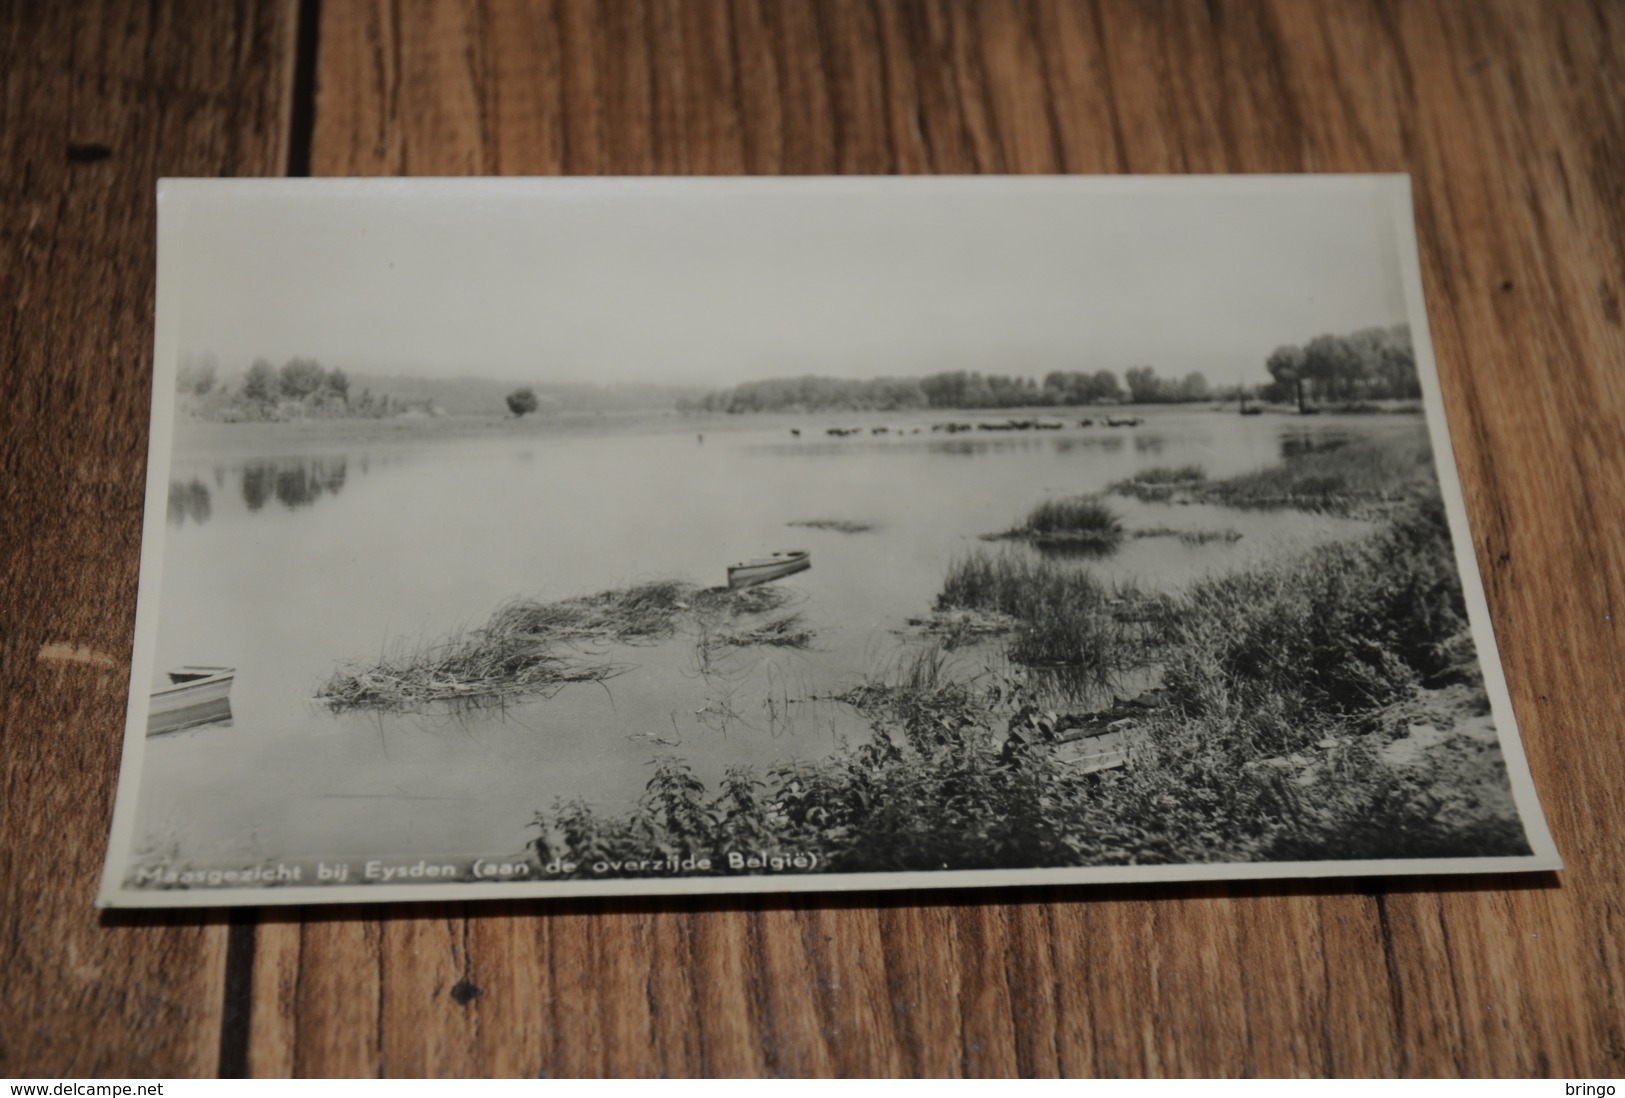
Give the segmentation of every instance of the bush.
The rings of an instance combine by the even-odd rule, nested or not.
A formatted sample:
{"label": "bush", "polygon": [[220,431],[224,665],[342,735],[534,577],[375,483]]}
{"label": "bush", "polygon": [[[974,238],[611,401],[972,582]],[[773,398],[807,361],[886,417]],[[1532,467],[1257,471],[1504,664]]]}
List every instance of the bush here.
{"label": "bush", "polygon": [[539,406],[539,400],[533,390],[527,387],[518,389],[506,397],[506,403],[511,413],[517,417],[522,417],[527,414],[535,412]]}

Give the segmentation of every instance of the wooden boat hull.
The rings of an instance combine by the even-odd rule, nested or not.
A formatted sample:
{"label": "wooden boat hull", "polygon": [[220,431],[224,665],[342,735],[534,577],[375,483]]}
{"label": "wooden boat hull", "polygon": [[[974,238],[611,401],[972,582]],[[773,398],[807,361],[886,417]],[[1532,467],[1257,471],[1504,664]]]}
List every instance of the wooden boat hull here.
{"label": "wooden boat hull", "polygon": [[771,557],[739,563],[727,569],[728,589],[736,590],[775,580],[810,568],[810,554],[801,550],[776,554]]}
{"label": "wooden boat hull", "polygon": [[147,732],[149,737],[229,720],[232,716],[229,696],[235,673],[234,668],[182,668],[168,673],[174,685],[152,693],[149,706]]}

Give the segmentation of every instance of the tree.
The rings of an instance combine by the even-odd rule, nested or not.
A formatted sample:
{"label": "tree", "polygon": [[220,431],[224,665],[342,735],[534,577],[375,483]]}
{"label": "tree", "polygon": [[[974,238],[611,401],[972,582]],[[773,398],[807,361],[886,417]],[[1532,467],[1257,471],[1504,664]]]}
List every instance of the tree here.
{"label": "tree", "polygon": [[257,359],[246,374],[243,386],[243,397],[261,403],[270,403],[275,399],[278,389],[277,372],[270,362],[263,359]]}
{"label": "tree", "polygon": [[301,400],[321,389],[326,379],[326,371],[314,360],[295,357],[284,364],[278,375],[278,386],[282,394],[293,399]]}
{"label": "tree", "polygon": [[1273,379],[1272,385],[1266,390],[1266,398],[1278,402],[1296,401],[1298,397],[1298,386],[1304,372],[1304,352],[1299,346],[1285,345],[1272,352],[1266,361],[1266,367]]}
{"label": "tree", "polygon": [[1089,401],[1105,401],[1116,402],[1121,400],[1123,393],[1118,378],[1112,371],[1103,369],[1096,372],[1091,379]]}
{"label": "tree", "polygon": [[327,373],[324,386],[348,404],[348,389],[349,385],[348,378],[341,369],[336,367]]}
{"label": "tree", "polygon": [[539,406],[539,400],[531,388],[525,387],[516,390],[505,398],[509,410],[517,417],[522,417],[526,414],[535,412]]}
{"label": "tree", "polygon": [[1124,372],[1124,380],[1129,390],[1131,401],[1135,403],[1155,402],[1161,398],[1161,389],[1152,367],[1148,366],[1132,367]]}

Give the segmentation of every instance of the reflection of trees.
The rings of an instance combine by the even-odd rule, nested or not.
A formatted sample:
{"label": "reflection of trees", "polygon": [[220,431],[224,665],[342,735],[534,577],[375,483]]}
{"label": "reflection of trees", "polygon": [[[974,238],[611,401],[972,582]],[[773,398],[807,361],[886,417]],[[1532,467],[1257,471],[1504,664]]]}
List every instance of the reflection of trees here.
{"label": "reflection of trees", "polygon": [[1055,439],[1054,444],[1057,453],[1067,453],[1077,450],[1097,450],[1110,453],[1122,450],[1125,445],[1124,435],[1088,435],[1090,436],[1066,437]]}
{"label": "reflection of trees", "polygon": [[1119,543],[1100,544],[1096,543],[1061,542],[1035,542],[1033,546],[1041,557],[1057,560],[1099,560],[1113,556],[1120,547]]}
{"label": "reflection of trees", "polygon": [[200,524],[207,521],[212,513],[212,503],[209,488],[201,481],[195,478],[187,482],[176,480],[170,482],[168,501],[168,521],[170,525],[181,526],[188,518]]}
{"label": "reflection of trees", "polygon": [[343,457],[313,459],[295,458],[249,462],[242,470],[242,494],[249,511],[258,512],[273,497],[290,510],[311,505],[324,494],[337,494],[344,486],[347,476],[347,460]]}

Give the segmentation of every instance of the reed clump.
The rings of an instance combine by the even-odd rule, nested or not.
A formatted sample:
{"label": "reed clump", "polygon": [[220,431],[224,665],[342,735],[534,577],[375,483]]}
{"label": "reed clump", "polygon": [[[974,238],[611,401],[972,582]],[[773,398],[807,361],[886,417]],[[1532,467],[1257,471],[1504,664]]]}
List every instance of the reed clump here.
{"label": "reed clump", "polygon": [[1394,440],[1352,439],[1321,449],[1296,448],[1288,451],[1281,462],[1259,470],[1219,480],[1209,480],[1197,465],[1149,469],[1110,486],[1111,492],[1153,502],[1199,502],[1248,509],[1294,509],[1351,517],[1379,517],[1396,507],[1437,492],[1430,445],[1425,437]]}
{"label": "reed clump", "polygon": [[1348,516],[1372,516],[1437,491],[1430,445],[1425,437],[1398,441],[1354,440],[1332,449],[1295,452],[1274,466],[1203,485],[1200,495],[1203,501],[1241,508],[1290,508]]}
{"label": "reed clump", "polygon": [[791,521],[788,526],[832,531],[844,534],[855,534],[872,531],[876,527],[873,523],[853,520],[825,518]]}
{"label": "reed clump", "polygon": [[624,643],[655,641],[671,636],[679,617],[691,608],[700,589],[693,585],[671,580],[660,580],[572,599],[548,602],[525,598],[515,599],[500,607],[483,631],[487,635],[528,639],[542,642],[565,641],[606,641]]}
{"label": "reed clump", "polygon": [[571,683],[602,682],[624,672],[626,667],[608,662],[589,662],[550,651],[543,642],[481,630],[460,634],[438,645],[388,655],[371,664],[351,664],[340,667],[317,691],[316,697],[336,711],[363,709],[405,711],[436,703],[493,703],[529,695],[550,696]]}
{"label": "reed clump", "polygon": [[[604,681],[630,670],[626,665],[590,655],[590,646],[652,644],[672,636],[681,622],[690,617],[707,624],[766,613],[783,605],[789,596],[784,591],[764,586],[738,591],[706,589],[682,581],[660,580],[549,603],[529,598],[516,598],[499,607],[483,627],[455,634],[441,643],[386,654],[375,662],[344,664],[318,690],[315,697],[336,710],[371,709],[400,712],[436,703],[487,704],[528,696],[550,696],[569,684]],[[748,642],[798,646],[803,629],[793,616],[754,630],[757,639]]]}
{"label": "reed clump", "polygon": [[1230,543],[1241,539],[1243,535],[1238,531],[1226,528],[1222,529],[1151,527],[1136,529],[1131,532],[1132,536],[1138,539],[1168,537],[1173,537],[1188,545],[1203,545],[1218,542]]}
{"label": "reed clump", "polygon": [[1021,525],[1001,533],[986,536],[986,540],[1023,540],[1039,545],[1074,545],[1102,549],[1115,548],[1123,539],[1124,529],[1120,518],[1106,502],[1095,495],[1044,501],[1033,508]]}
{"label": "reed clump", "polygon": [[1165,502],[1177,496],[1197,492],[1206,481],[1206,473],[1200,466],[1192,464],[1175,467],[1158,467],[1140,471],[1130,478],[1113,483],[1108,490],[1116,494],[1129,496],[1148,502]]}

